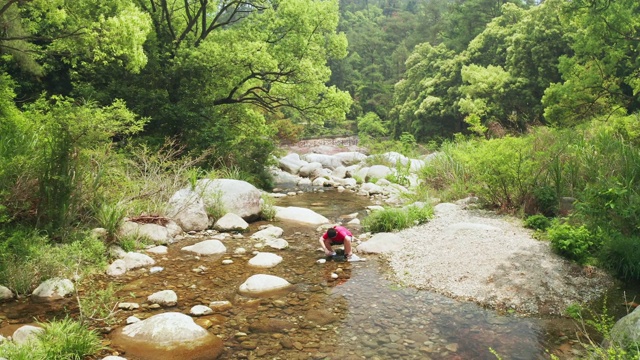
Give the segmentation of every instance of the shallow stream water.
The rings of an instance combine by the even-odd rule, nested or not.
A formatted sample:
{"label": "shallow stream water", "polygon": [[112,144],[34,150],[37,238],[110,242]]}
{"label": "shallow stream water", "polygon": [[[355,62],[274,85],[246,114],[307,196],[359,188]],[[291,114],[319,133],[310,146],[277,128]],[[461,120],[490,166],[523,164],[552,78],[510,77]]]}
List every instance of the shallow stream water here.
{"label": "shallow stream water", "polygon": [[[110,345],[109,330],[124,324],[126,318],[133,315],[142,319],[158,313],[176,311],[188,314],[193,305],[208,305],[211,301],[228,300],[234,305],[231,309],[212,315],[197,318],[196,322],[224,340],[224,347],[220,359],[521,359],[550,359],[550,352],[562,359],[579,358],[582,354],[576,335],[576,325],[572,320],[560,318],[539,319],[485,309],[473,303],[455,300],[427,291],[404,288],[395,282],[383,259],[373,255],[365,256],[366,262],[316,264],[323,255],[318,246],[319,228],[278,221],[273,224],[282,228],[290,247],[284,250],[259,250],[274,252],[283,257],[283,262],[270,269],[253,268],[247,265],[253,249],[248,238],[263,222],[253,223],[244,237],[224,240],[228,254],[212,257],[200,257],[184,252],[179,248],[204,240],[201,235],[195,235],[170,246],[166,255],[152,255],[164,270],[151,275],[147,268],[132,271],[116,279],[105,277],[96,279],[91,287],[103,287],[108,283],[116,283],[120,289],[117,294],[118,301],[141,303],[141,309],[116,313],[113,324],[104,324],[100,329],[104,334],[104,345]],[[344,221],[351,214],[358,213],[361,220],[365,215],[365,207],[372,204],[370,199],[348,192],[327,191],[323,192],[308,192],[275,200],[277,206],[297,206],[311,209],[335,222]],[[20,324],[78,313],[74,298],[54,303],[32,303],[28,297],[0,305],[0,335],[6,336]],[[250,276],[259,272],[279,276],[295,285],[288,291],[261,298],[250,298],[238,294],[237,287]],[[150,294],[167,289],[174,290],[178,296],[178,306],[171,308],[155,308],[145,301]],[[232,255],[236,247],[245,247],[250,251],[245,255]],[[105,350],[101,355],[116,354],[127,357],[116,349]],[[357,226],[349,226],[356,236],[363,231]],[[233,259],[233,265],[223,265],[221,259]]]}

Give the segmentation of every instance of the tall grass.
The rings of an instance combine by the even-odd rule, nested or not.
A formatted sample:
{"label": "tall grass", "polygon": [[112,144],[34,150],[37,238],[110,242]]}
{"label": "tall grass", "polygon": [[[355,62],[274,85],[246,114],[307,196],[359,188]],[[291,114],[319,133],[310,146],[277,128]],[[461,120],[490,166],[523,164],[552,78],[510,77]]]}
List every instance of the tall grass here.
{"label": "tall grass", "polygon": [[42,323],[38,324],[45,330],[40,333],[32,340],[24,344],[19,345],[11,341],[6,341],[0,345],[0,356],[12,360],[81,360],[90,355],[94,355],[103,348],[99,335],[95,332],[86,328],[80,323],[68,318],[47,323]]}

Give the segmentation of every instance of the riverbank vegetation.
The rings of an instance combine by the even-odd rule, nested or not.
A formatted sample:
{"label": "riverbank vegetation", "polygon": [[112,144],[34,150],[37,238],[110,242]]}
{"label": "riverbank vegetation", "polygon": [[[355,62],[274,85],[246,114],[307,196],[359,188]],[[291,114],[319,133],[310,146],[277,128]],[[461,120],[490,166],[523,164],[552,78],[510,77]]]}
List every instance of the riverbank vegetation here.
{"label": "riverbank vegetation", "polygon": [[[3,1],[0,12],[0,140],[0,282],[20,294],[27,294],[41,279],[99,268],[106,260],[106,245],[120,241],[114,232],[123,217],[163,213],[166,200],[176,190],[206,176],[234,175],[267,190],[271,184],[266,170],[281,143],[296,141],[302,136],[357,134],[371,152],[397,151],[413,158],[430,151],[438,153],[420,173],[426,187],[418,192],[451,201],[473,194],[488,208],[519,215],[559,252],[577,263],[604,267],[623,279],[640,279],[640,69],[640,4],[634,0],[549,0],[385,1],[342,0],[225,1],[223,7],[206,2],[188,2],[185,8],[163,0],[122,0],[66,2],[61,0]],[[97,226],[107,229],[107,242],[95,239],[87,230]]]}

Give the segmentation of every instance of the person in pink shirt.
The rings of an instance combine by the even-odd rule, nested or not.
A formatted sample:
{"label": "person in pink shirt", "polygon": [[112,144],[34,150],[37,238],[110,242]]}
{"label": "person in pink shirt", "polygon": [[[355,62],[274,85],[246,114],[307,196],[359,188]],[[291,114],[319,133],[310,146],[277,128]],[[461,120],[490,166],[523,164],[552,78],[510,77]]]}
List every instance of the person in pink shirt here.
{"label": "person in pink shirt", "polygon": [[327,256],[334,256],[337,254],[332,249],[332,245],[344,245],[344,253],[347,259],[352,258],[352,246],[353,236],[351,232],[346,228],[342,226],[335,226],[330,228],[321,236],[319,240],[323,250]]}

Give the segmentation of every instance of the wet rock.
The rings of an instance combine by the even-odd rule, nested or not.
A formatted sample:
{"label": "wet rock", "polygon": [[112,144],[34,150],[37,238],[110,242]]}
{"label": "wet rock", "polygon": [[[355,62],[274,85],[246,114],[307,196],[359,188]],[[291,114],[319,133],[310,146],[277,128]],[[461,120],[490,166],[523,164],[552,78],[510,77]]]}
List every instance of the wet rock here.
{"label": "wet rock", "polygon": [[196,305],[191,308],[190,313],[191,315],[195,316],[199,316],[208,315],[213,313],[212,309],[206,306],[202,305]]}
{"label": "wet rock", "polygon": [[137,303],[127,302],[122,302],[118,304],[118,308],[124,310],[135,310],[139,308],[141,306]]}
{"label": "wet rock", "polygon": [[279,238],[275,239],[268,239],[265,241],[265,245],[275,249],[279,249],[280,250],[285,249],[289,247],[289,243],[286,240]]}
{"label": "wet rock", "polygon": [[214,301],[209,304],[209,308],[210,308],[215,312],[220,312],[225,311],[232,308],[233,306],[231,302],[227,301]]}
{"label": "wet rock", "polygon": [[156,264],[154,259],[145,254],[134,252],[129,252],[125,254],[122,260],[124,260],[126,269],[127,271],[146,266]]}
{"label": "wet rock", "polygon": [[107,275],[117,277],[125,274],[127,270],[126,267],[126,263],[123,259],[118,259],[109,265],[106,271]]}
{"label": "wet rock", "polygon": [[248,229],[249,225],[246,221],[239,216],[233,213],[227,213],[215,222],[213,228],[216,230],[224,232],[233,231],[244,231]]}
{"label": "wet rock", "polygon": [[256,274],[247,279],[239,288],[240,293],[246,295],[258,295],[288,288],[292,285],[286,280],[279,277],[273,275],[261,274]]}
{"label": "wet rock", "polygon": [[274,333],[278,332],[281,333],[287,330],[295,329],[298,326],[290,321],[271,318],[267,318],[263,319],[260,319],[250,324],[249,327],[250,331],[258,333]]}
{"label": "wet rock", "polygon": [[312,210],[305,208],[297,207],[293,206],[285,207],[274,206],[276,213],[276,219],[280,220],[284,220],[293,221],[305,224],[314,225],[328,224],[330,222],[327,218],[320,214],[319,214]]}
{"label": "wet rock", "polygon": [[161,245],[157,246],[154,246],[150,248],[146,249],[147,252],[155,254],[161,254],[159,255],[166,254],[167,254],[168,250],[167,246]]}
{"label": "wet rock", "polygon": [[305,314],[307,320],[316,324],[322,326],[338,321],[339,317],[328,311],[323,309],[316,309],[310,310]]}
{"label": "wet rock", "polygon": [[165,269],[162,267],[156,266],[154,267],[153,267],[149,269],[149,273],[152,274],[160,272],[161,272]]}
{"label": "wet rock", "polygon": [[153,304],[157,304],[163,306],[176,306],[178,298],[176,293],[172,290],[164,290],[155,293],[147,297],[147,301]]}
{"label": "wet rock", "polygon": [[15,343],[19,345],[27,343],[31,341],[36,340],[38,334],[44,332],[44,329],[42,328],[30,325],[25,325],[20,327],[13,333],[12,338]]}
{"label": "wet rock", "polygon": [[249,260],[248,264],[252,266],[268,268],[273,267],[279,264],[283,259],[282,257],[276,254],[264,252],[261,252]]}
{"label": "wet rock", "polygon": [[220,240],[207,240],[200,242],[190,246],[183,247],[181,250],[195,253],[199,255],[207,255],[222,254],[226,252],[226,248]]}
{"label": "wet rock", "polygon": [[212,360],[217,358],[223,350],[223,341],[196,324],[190,316],[180,313],[170,312],[153,316],[140,322],[126,326],[115,331],[112,337],[112,348],[123,349],[127,356],[142,360],[198,359],[203,360]]}
{"label": "wet rock", "polygon": [[275,239],[281,237],[285,231],[281,228],[276,226],[269,225],[261,229],[249,237],[252,239],[264,241],[271,239]]}
{"label": "wet rock", "polygon": [[0,301],[4,300],[8,300],[13,299],[14,295],[12,291],[8,288],[0,285]]}
{"label": "wet rock", "polygon": [[75,289],[73,283],[69,279],[53,278],[47,280],[39,285],[33,292],[32,295],[41,298],[54,299],[58,299],[63,298],[68,295],[72,293]]}

